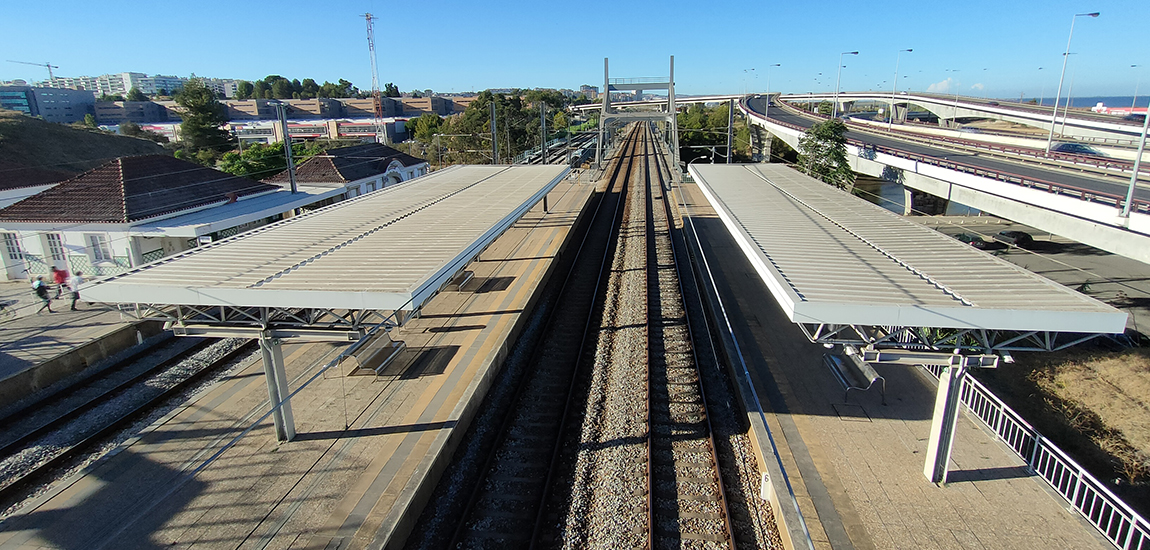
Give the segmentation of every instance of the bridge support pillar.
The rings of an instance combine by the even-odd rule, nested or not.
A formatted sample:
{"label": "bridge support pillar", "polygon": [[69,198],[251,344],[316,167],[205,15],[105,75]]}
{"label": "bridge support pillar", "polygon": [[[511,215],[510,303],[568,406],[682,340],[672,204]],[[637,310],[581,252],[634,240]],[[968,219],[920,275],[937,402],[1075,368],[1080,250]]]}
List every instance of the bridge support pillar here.
{"label": "bridge support pillar", "polygon": [[958,417],[962,382],[967,374],[965,368],[960,365],[944,368],[939,380],[925,465],[923,474],[933,483],[946,483],[955,429]]}
{"label": "bridge support pillar", "polygon": [[904,203],[903,215],[910,215],[914,214],[925,215],[945,215],[948,209],[950,201],[948,199],[932,195],[903,185]]}
{"label": "bridge support pillar", "polygon": [[272,408],[272,416],[276,432],[277,440],[283,442],[291,441],[296,434],[291,406],[288,397],[290,393],[282,352],[281,340],[262,333],[259,342],[263,358],[263,364],[268,388],[270,404]]}
{"label": "bridge support pillar", "polygon": [[897,105],[892,108],[893,121],[901,124],[905,123],[907,118],[907,114],[909,110],[906,105]]}

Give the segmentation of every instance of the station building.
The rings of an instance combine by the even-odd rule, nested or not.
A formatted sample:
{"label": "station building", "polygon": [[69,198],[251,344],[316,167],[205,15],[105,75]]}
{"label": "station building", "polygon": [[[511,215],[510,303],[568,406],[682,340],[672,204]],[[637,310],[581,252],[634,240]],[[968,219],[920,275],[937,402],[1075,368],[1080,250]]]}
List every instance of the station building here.
{"label": "station building", "polygon": [[[426,174],[429,170],[429,162],[377,143],[330,149],[325,154],[312,157],[296,167],[296,177],[299,185],[318,188],[327,188],[340,190],[340,198],[350,198],[400,183]],[[287,170],[263,181],[284,186],[289,183]]]}
{"label": "station building", "polygon": [[341,199],[346,193],[343,187],[299,185],[297,193],[276,185],[237,176],[164,155],[120,157],[94,169],[46,188],[0,210],[0,237],[4,244],[2,255],[6,279],[25,279],[48,273],[52,266],[74,272],[78,270],[89,276],[107,276],[285,218],[296,208],[304,209]]}

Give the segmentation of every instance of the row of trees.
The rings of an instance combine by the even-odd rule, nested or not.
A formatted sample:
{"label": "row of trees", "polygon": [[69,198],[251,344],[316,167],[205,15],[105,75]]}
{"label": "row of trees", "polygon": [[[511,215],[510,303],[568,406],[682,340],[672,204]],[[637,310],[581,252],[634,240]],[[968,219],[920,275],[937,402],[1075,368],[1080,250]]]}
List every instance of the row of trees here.
{"label": "row of trees", "polygon": [[[302,99],[325,98],[363,98],[370,97],[370,91],[361,91],[349,81],[340,78],[336,84],[326,81],[321,85],[311,78],[289,80],[281,75],[270,75],[261,80],[237,82],[236,99]],[[387,83],[381,93],[387,97],[397,97],[401,95],[396,84]]]}
{"label": "row of trees", "polygon": [[[506,161],[524,152],[538,147],[542,141],[561,136],[567,131],[569,120],[565,110],[570,100],[555,90],[515,90],[509,94],[498,94],[487,91],[481,92],[463,113],[446,118],[429,113],[407,122],[409,134],[422,145],[439,145],[440,151],[430,153],[442,158],[445,163],[486,163],[491,161],[491,126],[490,113],[491,105],[495,104],[498,147],[502,161]],[[540,108],[541,104],[548,124],[546,137],[540,134]]]}
{"label": "row of trees", "polygon": [[281,75],[269,75],[263,79],[252,82],[246,81],[239,81],[237,85],[236,99],[309,99],[319,97],[330,97],[339,98],[356,97],[359,93],[358,89],[349,81],[341,79],[336,83],[326,82],[321,85],[311,78],[289,80]]}

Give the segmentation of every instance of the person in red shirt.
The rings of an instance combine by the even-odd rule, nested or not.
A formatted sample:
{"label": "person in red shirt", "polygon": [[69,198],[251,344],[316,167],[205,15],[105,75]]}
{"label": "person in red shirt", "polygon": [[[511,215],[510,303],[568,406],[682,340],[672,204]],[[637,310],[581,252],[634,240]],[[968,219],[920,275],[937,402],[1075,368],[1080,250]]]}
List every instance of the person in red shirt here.
{"label": "person in red shirt", "polygon": [[66,284],[67,284],[69,277],[68,271],[59,269],[54,266],[51,269],[51,274],[56,285],[57,294],[55,299],[59,299]]}

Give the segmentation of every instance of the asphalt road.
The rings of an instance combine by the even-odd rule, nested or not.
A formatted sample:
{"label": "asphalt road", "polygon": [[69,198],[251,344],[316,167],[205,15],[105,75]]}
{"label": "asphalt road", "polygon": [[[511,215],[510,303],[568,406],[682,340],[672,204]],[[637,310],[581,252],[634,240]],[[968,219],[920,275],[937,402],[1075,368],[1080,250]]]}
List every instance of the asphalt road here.
{"label": "asphalt road", "polygon": [[[889,138],[848,129],[847,137],[852,140],[924,156],[958,162],[1002,173],[1055,183],[1108,195],[1125,197],[1129,185],[1120,184],[1094,177],[1059,171],[993,158]],[[777,110],[771,111],[770,118],[806,128],[814,124],[818,120]],[[1135,198],[1150,202],[1150,190],[1139,186],[1135,191]]]}

